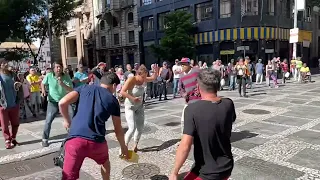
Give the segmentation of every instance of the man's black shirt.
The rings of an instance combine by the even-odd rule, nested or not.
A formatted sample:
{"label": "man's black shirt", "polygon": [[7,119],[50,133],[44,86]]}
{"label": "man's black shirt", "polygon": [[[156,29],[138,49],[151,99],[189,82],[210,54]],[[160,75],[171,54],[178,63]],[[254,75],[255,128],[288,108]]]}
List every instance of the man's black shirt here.
{"label": "man's black shirt", "polygon": [[195,164],[191,171],[204,180],[219,180],[230,176],[234,165],[234,162],[231,150],[231,144],[230,140],[232,128],[232,125],[236,118],[235,108],[232,99],[224,98],[218,102],[214,102],[203,100],[190,104],[189,104],[184,113],[184,129],[183,134],[189,135],[194,138],[194,154]]}

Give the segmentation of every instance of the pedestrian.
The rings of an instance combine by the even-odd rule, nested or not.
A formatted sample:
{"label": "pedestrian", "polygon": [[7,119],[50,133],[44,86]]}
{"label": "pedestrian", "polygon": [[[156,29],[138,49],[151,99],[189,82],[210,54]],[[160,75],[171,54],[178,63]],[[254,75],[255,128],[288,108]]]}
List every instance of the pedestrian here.
{"label": "pedestrian", "polygon": [[192,145],[194,145],[194,155],[195,163],[190,172],[186,175],[185,180],[227,180],[230,176],[234,166],[234,161],[231,149],[231,143],[230,139],[232,130],[232,125],[236,118],[236,114],[234,104],[231,99],[218,97],[217,94],[220,88],[221,75],[219,71],[208,69],[200,71],[200,72],[197,78],[198,88],[202,98],[202,100],[189,104],[184,113],[185,120],[184,123],[183,136],[176,153],[175,164],[169,180],[177,180],[179,172],[182,166],[187,158]]}
{"label": "pedestrian", "polygon": [[179,63],[179,60],[177,59],[175,60],[175,64],[172,68],[172,70],[174,75],[173,79],[174,77],[173,82],[173,98],[175,98],[177,96],[179,88],[179,83],[180,77],[182,73],[182,69]]}
{"label": "pedestrian", "polygon": [[[32,112],[38,113],[38,115],[40,111],[41,97],[40,89],[41,83],[41,79],[39,75],[37,73],[35,69],[36,68],[30,68],[29,73],[29,74],[26,78],[30,84],[30,93],[31,91],[30,98],[30,102],[32,106]],[[33,115],[36,116],[36,114]]]}
{"label": "pedestrian", "polygon": [[73,82],[76,88],[77,87],[78,87],[87,83],[88,81],[88,75],[84,70],[84,68],[82,64],[79,64],[78,67],[78,71],[75,73],[74,74]]}
{"label": "pedestrian", "polygon": [[228,64],[227,71],[228,76],[229,80],[229,91],[235,90],[236,86],[236,71],[235,67],[236,67],[234,59],[231,59],[231,62]]}
{"label": "pedestrian", "polygon": [[100,84],[100,80],[104,73],[105,73],[106,69],[106,63],[102,62],[100,62],[96,67],[91,70],[91,71],[93,75],[93,84],[99,85]]}
{"label": "pedestrian", "polygon": [[255,67],[256,77],[256,84],[262,84],[263,78],[264,65],[262,63],[262,59],[258,59],[258,62]]}
{"label": "pedestrian", "polygon": [[[19,105],[23,99],[23,94],[22,85],[14,74],[14,73],[10,72],[8,68],[8,61],[5,59],[0,59],[0,121],[2,132],[5,142],[5,148],[10,149],[14,147],[18,144],[16,137],[20,123],[19,120]],[[9,130],[9,123],[11,126],[11,130]]]}
{"label": "pedestrian", "polygon": [[285,84],[286,82],[286,77],[287,79],[286,74],[289,73],[289,67],[287,59],[284,59],[282,63],[281,62],[282,76],[282,83]]}
{"label": "pedestrian", "polygon": [[[49,145],[48,140],[50,135],[51,127],[52,123],[59,111],[58,104],[59,101],[69,92],[73,91],[72,84],[72,82],[70,78],[70,75],[68,74],[63,73],[63,66],[61,62],[55,62],[54,65],[54,70],[52,73],[48,73],[45,77],[41,84],[42,90],[42,96],[46,96],[47,95],[46,91],[46,87],[48,87],[48,103],[45,124],[42,139],[42,146],[44,147],[48,147]],[[72,107],[70,105],[69,109],[70,117],[72,117],[73,111]]]}
{"label": "pedestrian", "polygon": [[243,59],[244,58],[239,58],[238,65],[236,65],[237,79],[238,86],[238,90],[240,97],[249,97],[246,94],[246,88],[247,80],[249,76],[249,72],[248,68],[245,63]]}
{"label": "pedestrian", "polygon": [[[154,81],[150,82],[150,90],[149,88],[150,92],[150,97],[151,99],[159,97],[158,96],[158,86],[159,86],[157,78]],[[151,66],[151,70],[149,71],[149,75],[152,76],[154,75],[155,71],[156,64],[152,64]]]}
{"label": "pedestrian", "polygon": [[181,74],[179,87],[180,87],[179,91],[181,95],[185,100],[185,105],[182,112],[181,121],[181,130],[183,130],[184,118],[184,111],[188,104],[193,103],[201,99],[201,96],[197,88],[197,77],[200,70],[201,69],[194,67],[193,69],[191,65],[191,60],[188,58],[182,58],[180,62],[182,68],[183,74]]}
{"label": "pedestrian", "polygon": [[[101,165],[101,171],[102,179],[106,180],[110,180],[110,164],[108,151],[109,151],[107,142],[105,138],[106,134],[106,122],[111,115],[116,136],[121,148],[121,155],[128,159],[128,150],[124,140],[124,133],[121,125],[120,112],[120,107],[118,101],[113,95],[116,90],[117,85],[121,83],[116,74],[111,72],[107,72],[100,78],[100,85],[86,85],[80,86],[68,94],[60,100],[59,105],[60,111],[64,119],[63,123],[65,128],[69,129],[69,133],[65,145],[65,153],[62,177],[62,180],[74,180],[79,179],[79,173],[83,162],[85,158],[92,158],[97,164]],[[78,109],[74,117],[69,116],[69,106],[78,101]]]}
{"label": "pedestrian", "polygon": [[169,68],[168,67],[168,63],[165,61],[164,61],[162,66],[159,71],[159,76],[161,79],[161,81],[159,83],[159,101],[163,100],[162,99],[162,95],[164,95],[164,100],[167,100],[167,90],[168,84],[170,81],[172,74]]}
{"label": "pedestrian", "polygon": [[138,148],[138,144],[142,133],[144,128],[144,123],[145,119],[144,112],[143,97],[145,90],[144,84],[148,82],[152,82],[157,78],[158,72],[158,67],[156,64],[154,68],[155,73],[150,77],[148,77],[148,72],[147,68],[142,64],[137,71],[135,76],[129,78],[125,83],[120,92],[123,97],[126,98],[124,103],[125,109],[125,115],[128,126],[128,130],[125,135],[125,142],[127,146],[133,135],[134,135],[134,147],[132,151],[137,152]]}
{"label": "pedestrian", "polygon": [[24,98],[21,102],[19,108],[20,106],[20,118],[22,121],[20,122],[24,122],[27,118],[27,108],[26,110],[27,106],[35,118],[36,115],[30,103],[30,96],[31,94],[30,89],[30,84],[26,79],[24,76],[24,73],[20,72],[18,75],[19,80],[22,84],[22,85],[23,90]]}

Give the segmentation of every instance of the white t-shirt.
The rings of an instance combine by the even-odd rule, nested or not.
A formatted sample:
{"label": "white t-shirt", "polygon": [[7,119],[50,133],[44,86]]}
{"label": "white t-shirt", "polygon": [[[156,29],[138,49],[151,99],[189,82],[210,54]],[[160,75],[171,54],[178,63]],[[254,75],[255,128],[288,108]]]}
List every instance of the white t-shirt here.
{"label": "white t-shirt", "polygon": [[172,69],[174,76],[174,78],[180,78],[180,75],[182,74],[175,74],[174,75],[174,71],[178,71],[182,72],[182,67],[178,65],[174,65],[172,68]]}

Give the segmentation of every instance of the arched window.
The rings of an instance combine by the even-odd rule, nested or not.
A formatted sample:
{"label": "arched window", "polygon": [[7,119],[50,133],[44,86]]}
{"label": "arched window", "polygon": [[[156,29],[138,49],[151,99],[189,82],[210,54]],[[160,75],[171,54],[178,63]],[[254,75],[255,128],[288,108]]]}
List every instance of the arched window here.
{"label": "arched window", "polygon": [[101,20],[100,25],[100,29],[103,30],[105,29],[105,21],[103,20]]}
{"label": "arched window", "polygon": [[133,22],[133,13],[131,12],[129,12],[127,16],[128,20],[128,24],[134,23]]}

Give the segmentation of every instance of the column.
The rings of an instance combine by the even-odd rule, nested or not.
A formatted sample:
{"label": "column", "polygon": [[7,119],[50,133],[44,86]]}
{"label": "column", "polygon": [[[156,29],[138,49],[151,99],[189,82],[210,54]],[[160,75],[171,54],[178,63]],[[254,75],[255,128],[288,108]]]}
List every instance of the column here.
{"label": "column", "polygon": [[128,58],[127,52],[125,48],[123,48],[122,52],[123,60],[124,68],[126,65],[127,64],[129,63]]}
{"label": "column", "polygon": [[[140,61],[140,53],[138,47],[136,50],[135,48],[134,55],[134,62],[136,63],[140,63],[138,64],[142,63]],[[146,62],[145,61],[145,63],[146,63]]]}
{"label": "column", "polygon": [[61,54],[62,62],[64,67],[67,67],[67,61],[66,63],[67,59],[67,50],[66,43],[66,39],[65,35],[62,35],[60,38],[61,50]]}
{"label": "column", "polygon": [[81,34],[80,23],[80,19],[76,17],[76,37],[77,53],[78,63],[82,61],[83,57],[83,50],[82,46],[83,46],[81,39],[82,39]]}

